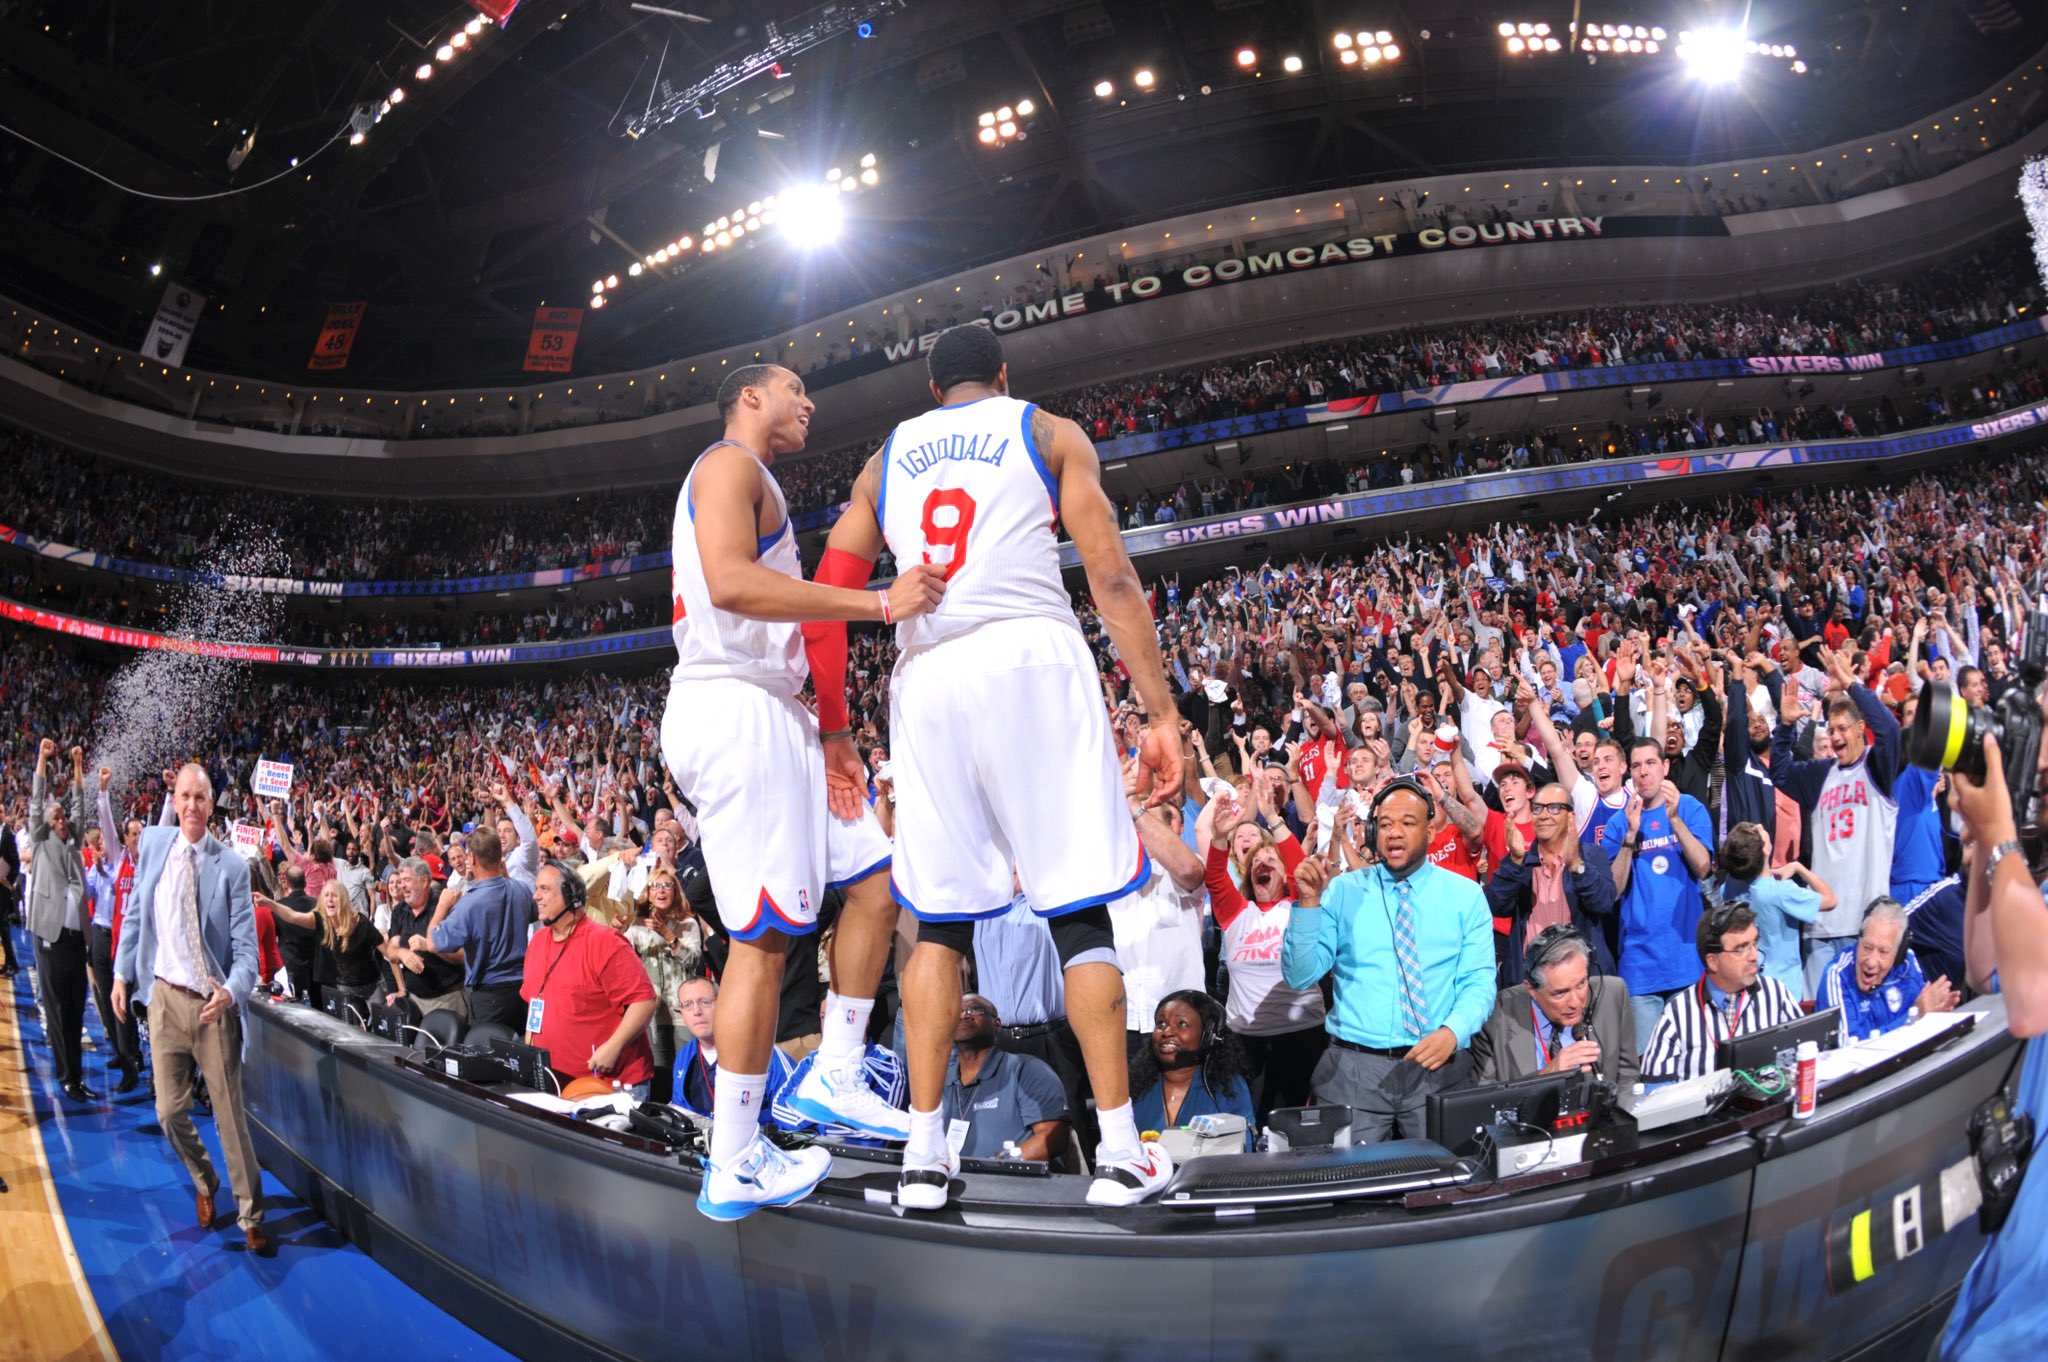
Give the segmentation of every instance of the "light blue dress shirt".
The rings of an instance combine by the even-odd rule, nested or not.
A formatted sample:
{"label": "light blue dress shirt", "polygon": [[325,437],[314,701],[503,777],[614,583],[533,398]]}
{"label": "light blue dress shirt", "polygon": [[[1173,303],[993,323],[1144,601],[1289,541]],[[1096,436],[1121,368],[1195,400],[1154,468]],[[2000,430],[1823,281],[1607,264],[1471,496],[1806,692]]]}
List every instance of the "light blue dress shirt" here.
{"label": "light blue dress shirt", "polygon": [[[1319,909],[1294,907],[1282,946],[1282,973],[1289,987],[1308,988],[1335,970],[1335,1004],[1325,1026],[1338,1039],[1377,1049],[1400,1048],[1415,1042],[1402,1021],[1393,927],[1398,891],[1397,879],[1382,865],[1341,875],[1326,888]],[[1492,918],[1478,883],[1425,862],[1407,880],[1428,1031],[1448,1025],[1462,1049],[1490,1016],[1496,1000]]]}

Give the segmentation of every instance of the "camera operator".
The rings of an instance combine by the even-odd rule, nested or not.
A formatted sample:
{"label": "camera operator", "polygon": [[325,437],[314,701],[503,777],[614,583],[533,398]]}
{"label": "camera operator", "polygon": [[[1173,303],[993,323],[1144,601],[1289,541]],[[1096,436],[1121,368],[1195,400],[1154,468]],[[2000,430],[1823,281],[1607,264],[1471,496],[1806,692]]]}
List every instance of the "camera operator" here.
{"label": "camera operator", "polygon": [[[2018,847],[2017,827],[2003,759],[1995,737],[1983,741],[1984,777],[1976,780],[1960,770],[1951,771],[1951,804],[1962,819],[1967,847],[1965,877],[1967,892],[1964,933],[1969,983],[1976,990],[2003,994],[2010,1031],[2021,1040],[2048,1034],[2048,907]],[[2048,1325],[2048,1260],[2039,1249],[2048,1231],[2048,1176],[2037,1170],[2021,1179],[2005,1224],[1990,1238],[1962,1284],[1941,1345],[1941,1359],[2001,1359],[2034,1354]],[[2048,1046],[2028,1046],[2012,1101],[2015,1114],[2031,1117],[2037,1128],[2048,1119]]]}

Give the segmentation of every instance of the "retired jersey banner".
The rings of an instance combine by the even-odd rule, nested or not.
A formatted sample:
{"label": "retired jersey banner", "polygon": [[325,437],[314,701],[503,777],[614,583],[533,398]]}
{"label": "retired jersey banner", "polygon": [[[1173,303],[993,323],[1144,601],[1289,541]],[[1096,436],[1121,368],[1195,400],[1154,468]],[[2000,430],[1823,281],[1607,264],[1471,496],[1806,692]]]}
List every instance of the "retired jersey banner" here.
{"label": "retired jersey banner", "polygon": [[142,345],[142,353],[147,358],[170,367],[181,367],[193,332],[204,310],[207,298],[182,285],[173,283],[168,288]]}
{"label": "retired jersey banner", "polygon": [[367,306],[364,302],[331,304],[308,366],[311,370],[337,370],[345,367]]}
{"label": "retired jersey banner", "polygon": [[540,307],[536,311],[523,368],[527,372],[570,373],[584,309],[564,307]]}

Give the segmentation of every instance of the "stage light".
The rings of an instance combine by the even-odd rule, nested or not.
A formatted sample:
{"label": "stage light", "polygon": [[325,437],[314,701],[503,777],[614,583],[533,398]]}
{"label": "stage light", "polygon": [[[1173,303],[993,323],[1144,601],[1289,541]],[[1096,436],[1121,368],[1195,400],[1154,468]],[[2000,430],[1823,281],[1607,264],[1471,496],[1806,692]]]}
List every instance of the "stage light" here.
{"label": "stage light", "polygon": [[719,246],[726,246],[730,245],[733,238],[728,229],[721,229],[717,234],[715,240]]}
{"label": "stage light", "polygon": [[460,50],[466,48],[469,42],[469,37],[466,32],[459,30],[448,39],[448,46],[454,50]]}
{"label": "stage light", "polygon": [[598,279],[592,283],[592,292],[595,294],[601,294],[604,290],[605,284],[603,279]]}
{"label": "stage light", "polygon": [[1290,74],[1299,73],[1303,68],[1303,61],[1299,56],[1290,54],[1283,59],[1283,69]]}
{"label": "stage light", "polygon": [[1360,51],[1361,58],[1368,65],[1375,64],[1383,60],[1384,55],[1382,50],[1376,45],[1366,45]]}
{"label": "stage light", "polygon": [[1098,98],[1107,99],[1114,95],[1114,88],[1113,83],[1105,79],[1097,82],[1094,87],[1094,92]]}
{"label": "stage light", "polygon": [[999,123],[1012,121],[1014,116],[1014,110],[1008,106],[1005,106],[996,111],[996,118]]}
{"label": "stage light", "polygon": [[673,255],[679,255],[690,249],[690,238],[685,237],[674,245],[668,248],[668,254]]}
{"label": "stage light", "polygon": [[998,124],[996,131],[999,136],[1007,139],[1015,136],[1017,132],[1017,126],[1014,121],[1006,120]]}
{"label": "stage light", "polygon": [[978,125],[985,129],[993,127],[997,120],[994,111],[983,111],[978,117]]}
{"label": "stage light", "polygon": [[1340,32],[1333,35],[1333,44],[1339,51],[1350,49],[1353,45],[1352,35],[1347,32]]}
{"label": "stage light", "polygon": [[436,48],[435,57],[439,62],[446,63],[452,61],[454,56],[454,48],[445,43]]}
{"label": "stage light", "polygon": [[812,250],[829,244],[839,236],[844,224],[844,211],[840,199],[825,187],[805,185],[790,189],[781,196],[785,220],[784,233],[794,247],[800,250]]}
{"label": "stage light", "polygon": [[616,289],[619,285],[619,277],[616,275],[609,275],[605,281],[605,285],[607,289]]}
{"label": "stage light", "polygon": [[359,146],[365,143],[366,138],[366,134],[361,131],[353,131],[348,140],[350,146]]}
{"label": "stage light", "polygon": [[761,224],[761,218],[757,215],[751,215],[746,221],[746,226],[749,231],[759,231]]}
{"label": "stage light", "polygon": [[1382,45],[1381,51],[1384,59],[1389,62],[1398,60],[1401,55],[1401,48],[1396,44],[1390,42]]}
{"label": "stage light", "polygon": [[1533,35],[1535,31],[1534,27],[1531,23],[1524,22],[1516,24],[1515,31],[1516,36],[1526,38]]}
{"label": "stage light", "polygon": [[1237,64],[1242,68],[1250,68],[1256,65],[1257,55],[1254,49],[1247,47],[1239,50],[1236,55]]}
{"label": "stage light", "polygon": [[1374,41],[1384,49],[1393,42],[1393,36],[1390,31],[1380,30],[1374,33]]}
{"label": "stage light", "polygon": [[1525,49],[1524,39],[1517,35],[1508,37],[1506,41],[1507,50],[1510,54],[1521,55]]}
{"label": "stage light", "polygon": [[435,70],[431,64],[424,63],[415,69],[415,79],[421,81],[431,80]]}
{"label": "stage light", "polygon": [[1148,68],[1140,68],[1134,73],[1133,82],[1141,89],[1150,90],[1155,82],[1154,73]]}
{"label": "stage light", "polygon": [[838,185],[839,190],[843,193],[851,193],[857,188],[856,176],[848,175],[841,178]]}
{"label": "stage light", "polygon": [[640,262],[634,262],[629,268],[629,276],[634,277],[638,277],[644,272],[644,265]]}
{"label": "stage light", "polygon": [[859,178],[863,184],[872,187],[879,184],[879,172],[875,166],[870,165],[862,170]]}
{"label": "stage light", "polygon": [[1809,69],[1807,63],[1802,60],[1796,60],[1791,65],[1791,69],[1793,73],[1802,75],[1807,73]]}
{"label": "stage light", "polygon": [[1668,37],[1667,31],[1661,26],[1652,26],[1649,36],[1652,39],[1660,43],[1664,42]]}
{"label": "stage light", "polygon": [[1517,26],[1513,23],[1504,21],[1498,25],[1498,32],[1501,37],[1506,38],[1517,36]]}
{"label": "stage light", "polygon": [[485,25],[485,21],[480,15],[472,18],[465,24],[464,31],[473,38],[481,33]]}
{"label": "stage light", "polygon": [[[1016,115],[1020,118],[1028,117],[1034,114],[1035,108],[1034,102],[1026,98],[1018,102],[1016,106]],[[876,164],[874,155],[870,153],[862,158],[861,164],[863,168],[873,168]]]}
{"label": "stage light", "polygon": [[730,230],[731,237],[736,240],[743,238],[747,230],[745,222],[735,222]]}
{"label": "stage light", "polygon": [[980,128],[977,139],[985,145],[995,145],[999,139],[995,127],[985,125]]}
{"label": "stage light", "polygon": [[1340,61],[1344,66],[1356,66],[1358,59],[1356,51],[1348,47],[1340,52]]}
{"label": "stage light", "polygon": [[402,103],[406,97],[406,93],[403,87],[394,87],[389,96],[389,103],[395,106]]}
{"label": "stage light", "polygon": [[1746,56],[1745,39],[1741,31],[1725,28],[1715,28],[1680,34],[1678,56],[1687,64],[1695,78],[1708,85],[1717,85],[1731,82],[1739,77]]}

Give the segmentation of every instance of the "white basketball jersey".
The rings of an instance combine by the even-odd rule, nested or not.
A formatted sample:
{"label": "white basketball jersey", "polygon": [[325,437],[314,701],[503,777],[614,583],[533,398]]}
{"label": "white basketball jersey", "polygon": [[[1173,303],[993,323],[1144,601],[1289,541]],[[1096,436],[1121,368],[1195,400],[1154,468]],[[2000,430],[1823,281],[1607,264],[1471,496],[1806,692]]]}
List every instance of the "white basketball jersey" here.
{"label": "white basketball jersey", "polygon": [[[799,624],[756,621],[712,606],[695,535],[692,493],[695,465],[681,488],[673,524],[672,629],[678,655],[671,684],[687,680],[741,679],[793,698],[801,689],[809,673]],[[782,523],[778,532],[758,540],[757,560],[763,566],[801,580],[803,572],[783,494],[771,472],[763,465],[760,475]]]}
{"label": "white basketball jersey", "polygon": [[1864,912],[1872,897],[1889,893],[1897,813],[1896,801],[1882,793],[1870,778],[1867,759],[1845,768],[1838,762],[1825,779],[1812,816],[1814,831],[1814,871],[1837,893],[1838,907],[1821,914],[1811,933],[1821,937],[1850,937],[1859,933]]}
{"label": "white basketball jersey", "polygon": [[1034,405],[1001,395],[936,409],[898,425],[882,451],[877,520],[899,569],[926,562],[946,568],[946,593],[936,611],[898,626],[898,645],[905,651],[935,643],[992,621],[1040,616],[1078,625],[1060,576],[1055,528],[1058,516],[1057,487],[1030,431]]}

